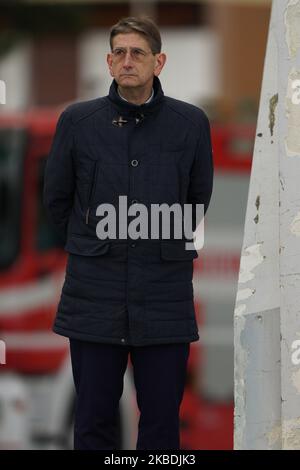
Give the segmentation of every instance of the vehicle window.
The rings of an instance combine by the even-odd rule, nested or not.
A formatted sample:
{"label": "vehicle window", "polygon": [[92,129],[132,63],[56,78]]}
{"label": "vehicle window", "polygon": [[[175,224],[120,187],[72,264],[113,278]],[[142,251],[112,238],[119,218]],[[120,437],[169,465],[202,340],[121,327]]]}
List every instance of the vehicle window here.
{"label": "vehicle window", "polygon": [[24,154],[26,134],[24,130],[18,129],[0,129],[0,270],[6,269],[16,260],[20,247],[21,225],[21,202],[23,187]]}

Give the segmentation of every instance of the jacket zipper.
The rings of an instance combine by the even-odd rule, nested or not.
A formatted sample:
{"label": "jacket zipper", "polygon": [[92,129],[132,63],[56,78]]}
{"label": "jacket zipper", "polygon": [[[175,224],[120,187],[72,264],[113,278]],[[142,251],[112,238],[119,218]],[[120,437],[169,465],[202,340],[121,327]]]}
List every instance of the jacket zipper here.
{"label": "jacket zipper", "polygon": [[88,198],[88,205],[87,210],[85,216],[85,223],[88,224],[89,224],[90,205],[94,194],[96,185],[98,170],[98,162],[95,162],[93,169],[93,176],[89,193]]}

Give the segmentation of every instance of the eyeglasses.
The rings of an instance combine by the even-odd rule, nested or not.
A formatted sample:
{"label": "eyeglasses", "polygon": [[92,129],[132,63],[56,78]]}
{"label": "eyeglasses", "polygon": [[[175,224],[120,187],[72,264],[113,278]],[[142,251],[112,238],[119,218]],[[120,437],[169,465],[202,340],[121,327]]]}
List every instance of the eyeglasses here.
{"label": "eyeglasses", "polygon": [[[133,61],[137,62],[141,62],[144,61],[147,55],[152,54],[154,55],[152,51],[144,51],[143,49],[137,48],[130,48],[129,51],[131,57]],[[125,59],[127,53],[127,49],[125,48],[118,47],[111,51],[113,57],[116,62],[119,62]]]}

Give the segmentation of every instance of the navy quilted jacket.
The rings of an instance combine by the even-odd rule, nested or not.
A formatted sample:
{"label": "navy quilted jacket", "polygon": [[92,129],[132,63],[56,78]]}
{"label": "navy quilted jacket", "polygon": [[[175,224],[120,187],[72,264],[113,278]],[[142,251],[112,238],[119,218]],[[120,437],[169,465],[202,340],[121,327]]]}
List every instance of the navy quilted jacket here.
{"label": "navy quilted jacket", "polygon": [[[158,239],[117,238],[99,239],[96,234],[96,226],[100,219],[95,212],[100,203],[112,203],[118,214],[119,196],[127,196],[127,207],[140,202],[149,208],[152,203],[204,204],[206,212],[211,197],[213,182],[213,165],[209,122],[204,112],[193,105],[167,97],[163,93],[159,79],[154,77],[154,97],[149,104],[135,105],[122,100],[118,94],[116,82],[112,82],[108,96],[68,106],[59,119],[45,171],[44,202],[50,217],[64,240],[68,258],[65,280],[53,328],[56,333],[69,337],[98,342],[140,346],[161,343],[191,342],[199,339],[193,299],[193,259],[198,256],[197,250],[185,250],[185,239],[164,239],[159,231]],[[193,230],[198,223],[193,212]]]}

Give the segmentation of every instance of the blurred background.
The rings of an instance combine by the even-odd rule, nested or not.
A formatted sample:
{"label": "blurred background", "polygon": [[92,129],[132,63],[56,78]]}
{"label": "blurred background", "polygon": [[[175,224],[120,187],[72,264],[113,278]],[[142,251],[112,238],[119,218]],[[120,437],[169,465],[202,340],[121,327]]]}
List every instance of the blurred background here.
{"label": "blurred background", "polygon": [[[50,331],[64,276],[66,255],[47,221],[42,204],[43,172],[58,117],[63,108],[71,102],[107,95],[111,80],[106,64],[106,54],[109,50],[109,28],[123,16],[149,14],[160,27],[167,63],[160,77],[165,94],[192,103],[204,109],[210,119],[214,155],[215,177],[213,196],[205,221],[205,244],[194,264],[195,301],[201,339],[191,344],[186,390],[181,409],[181,449],[232,449],[233,442],[233,313],[257,115],[271,5],[271,0],[221,0],[185,1],[41,0],[0,1],[0,80],[5,83],[6,102],[0,104],[0,341],[0,404],[0,449],[72,449],[72,422],[74,395],[67,340]],[[131,370],[129,366],[124,381],[124,392],[120,406],[119,449],[135,449],[138,415]]]}

